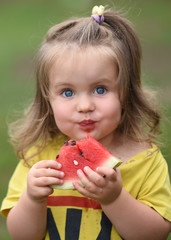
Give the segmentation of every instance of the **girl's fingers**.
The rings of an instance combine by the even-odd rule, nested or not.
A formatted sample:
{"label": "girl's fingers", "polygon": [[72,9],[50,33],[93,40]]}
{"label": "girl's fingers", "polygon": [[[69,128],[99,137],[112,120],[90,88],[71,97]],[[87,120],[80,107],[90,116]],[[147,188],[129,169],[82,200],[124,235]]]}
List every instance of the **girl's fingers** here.
{"label": "girl's fingers", "polygon": [[79,182],[73,182],[73,184],[76,190],[83,195],[87,197],[90,197],[89,193],[86,188],[82,187],[84,186],[81,186]]}
{"label": "girl's fingers", "polygon": [[[84,195],[85,193],[87,197],[88,195],[87,196],[88,193],[95,194],[100,194],[98,193],[102,191],[102,187],[97,185],[96,186],[96,182],[91,181],[87,175],[86,176],[82,170],[78,170],[77,173],[82,185],[84,186],[84,189],[81,185],[82,189],[83,192],[80,193],[83,193],[84,191]],[[93,176],[93,172],[95,176],[97,175],[97,177],[101,177],[102,178],[101,176],[98,176],[99,175],[95,173],[95,172],[89,169],[87,169],[87,173],[88,172],[90,171],[92,174]],[[92,180],[97,178],[93,177],[92,178]]]}
{"label": "girl's fingers", "polygon": [[63,180],[58,178],[52,177],[41,177],[43,178],[38,178],[36,181],[36,183],[37,187],[41,187],[53,185],[59,185],[63,184]]}
{"label": "girl's fingers", "polygon": [[85,186],[89,187],[90,185],[90,183],[88,179],[85,175],[81,169],[80,168],[77,172],[77,174],[80,180],[83,185],[83,186],[87,187]]}
{"label": "girl's fingers", "polygon": [[30,175],[31,174],[35,177],[37,178],[42,177],[50,177],[63,178],[64,176],[64,172],[60,171],[61,166],[62,165],[57,162],[58,161],[52,160],[44,160],[39,162],[34,165],[33,166],[30,171]]}
{"label": "girl's fingers", "polygon": [[44,160],[40,161],[34,165],[32,166],[37,169],[40,168],[51,168],[60,169],[62,167],[60,163],[59,163],[55,160]]}
{"label": "girl's fingers", "polygon": [[39,169],[39,171],[37,171],[34,175],[37,177],[50,177],[63,178],[64,176],[64,172],[58,170],[47,168],[49,169],[43,168],[45,169]]}
{"label": "girl's fingers", "polygon": [[90,192],[94,192],[96,189],[97,187],[93,184],[95,183],[90,182],[88,178],[87,179],[87,175],[86,177],[82,170],[78,170],[77,173],[78,176],[80,180],[82,185],[83,185],[85,190],[83,191],[88,190]]}
{"label": "girl's fingers", "polygon": [[106,180],[100,175],[96,172],[92,170],[92,169],[87,166],[84,168],[84,172],[85,172],[87,176],[90,181],[96,184],[96,186],[100,187],[104,187],[106,183]]}
{"label": "girl's fingers", "polygon": [[118,170],[106,167],[98,167],[96,170],[96,172],[102,176],[103,176],[108,179],[114,181],[116,180],[118,172],[120,171]]}

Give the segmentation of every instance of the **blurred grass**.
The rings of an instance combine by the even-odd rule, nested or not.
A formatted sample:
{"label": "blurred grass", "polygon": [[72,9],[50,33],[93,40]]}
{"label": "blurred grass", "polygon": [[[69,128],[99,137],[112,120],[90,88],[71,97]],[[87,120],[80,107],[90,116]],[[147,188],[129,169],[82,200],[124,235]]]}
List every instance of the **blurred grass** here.
{"label": "blurred grass", "polygon": [[[162,126],[165,146],[161,149],[168,162],[170,175],[171,173],[171,142],[169,138],[171,134],[171,126],[169,122],[171,115],[171,83],[170,79],[171,75],[171,70],[170,66],[171,60],[171,33],[170,28],[171,16],[170,12],[171,8],[171,1],[167,0],[153,0],[147,1],[135,0],[97,1],[91,0],[87,1],[81,0],[49,0],[25,0],[23,1],[19,0],[7,1],[0,1],[0,32],[0,79],[1,83],[0,98],[0,151],[1,156],[0,167],[0,203],[6,193],[8,182],[11,175],[17,163],[17,159],[14,154],[12,149],[8,142],[7,127],[7,119],[11,119],[13,110],[18,110],[23,108],[32,97],[34,87],[33,74],[34,56],[38,47],[49,27],[56,23],[60,22],[69,17],[76,16],[90,15],[92,6],[101,4],[105,5],[114,6],[127,10],[127,14],[129,18],[134,24],[140,37],[143,49],[143,81],[154,89],[159,90],[159,102],[163,111],[167,115],[167,119]],[[8,234],[5,225],[5,221],[0,215],[0,239],[5,240],[11,239]]]}

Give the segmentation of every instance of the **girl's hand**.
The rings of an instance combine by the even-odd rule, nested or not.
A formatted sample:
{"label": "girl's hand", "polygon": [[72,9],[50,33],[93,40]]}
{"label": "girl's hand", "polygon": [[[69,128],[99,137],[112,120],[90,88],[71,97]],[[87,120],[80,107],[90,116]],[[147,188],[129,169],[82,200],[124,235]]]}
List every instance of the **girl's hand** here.
{"label": "girl's hand", "polygon": [[65,174],[61,171],[58,170],[61,168],[61,164],[54,160],[43,160],[33,165],[28,174],[27,183],[27,194],[30,199],[41,202],[46,201],[46,199],[49,195],[53,193],[53,189],[49,186],[52,185],[59,185],[63,184],[63,180],[62,179],[64,175]]}
{"label": "girl's hand", "polygon": [[90,167],[84,167],[84,172],[80,170],[79,169],[77,173],[80,181],[83,186],[82,186],[77,182],[73,183],[76,189],[82,194],[87,197],[92,198],[98,201],[100,204],[105,205],[109,204],[113,202],[117,199],[121,192],[122,188],[122,182],[121,175],[119,169],[113,169],[106,167],[97,167],[96,172],[89,168]]}

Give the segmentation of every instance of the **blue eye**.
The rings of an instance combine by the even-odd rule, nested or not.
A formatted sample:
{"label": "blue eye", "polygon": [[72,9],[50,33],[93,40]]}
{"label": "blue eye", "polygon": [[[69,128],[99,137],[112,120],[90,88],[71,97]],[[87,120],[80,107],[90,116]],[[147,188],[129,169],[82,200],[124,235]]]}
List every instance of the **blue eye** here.
{"label": "blue eye", "polygon": [[63,91],[62,94],[64,97],[71,97],[75,94],[74,93],[71,89],[67,89]]}
{"label": "blue eye", "polygon": [[97,87],[94,92],[96,94],[103,94],[107,92],[105,91],[107,91],[105,87]]}

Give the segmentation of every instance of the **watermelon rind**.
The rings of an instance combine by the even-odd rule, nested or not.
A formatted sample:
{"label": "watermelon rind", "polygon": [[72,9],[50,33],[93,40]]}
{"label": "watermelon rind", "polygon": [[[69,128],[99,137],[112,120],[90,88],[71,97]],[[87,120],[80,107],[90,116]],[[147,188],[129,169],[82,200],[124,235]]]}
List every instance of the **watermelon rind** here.
{"label": "watermelon rind", "polygon": [[73,184],[71,180],[65,180],[63,184],[61,185],[52,185],[51,187],[55,189],[64,190],[66,190],[69,189],[67,190],[71,189],[75,189]]}
{"label": "watermelon rind", "polygon": [[118,159],[113,156],[111,156],[111,158],[110,156],[106,162],[105,160],[105,164],[102,166],[113,168],[115,168],[121,165],[122,163],[122,161]]}

